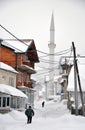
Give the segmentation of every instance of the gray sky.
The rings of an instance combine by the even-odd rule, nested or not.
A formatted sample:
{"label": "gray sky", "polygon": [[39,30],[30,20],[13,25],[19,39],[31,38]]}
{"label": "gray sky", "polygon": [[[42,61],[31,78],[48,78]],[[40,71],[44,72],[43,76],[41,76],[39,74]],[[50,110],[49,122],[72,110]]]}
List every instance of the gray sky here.
{"label": "gray sky", "polygon": [[[59,51],[60,51],[65,48],[66,49],[70,47],[71,46],[71,42],[74,41],[76,46],[79,53],[83,53],[85,49],[84,45],[85,43],[85,0],[0,0],[0,23],[15,35],[20,38],[25,38],[34,39],[37,49],[43,51],[47,52],[48,50],[48,45],[50,37],[50,31],[49,33],[50,27],[51,17],[52,11],[53,9],[54,14],[55,30],[55,34],[56,52]],[[4,36],[6,37],[10,36],[6,33],[0,28],[0,37],[4,38]]]}
{"label": "gray sky", "polygon": [[[37,50],[39,50],[48,53],[48,45],[50,38],[50,26],[52,11],[54,12],[55,33],[55,41],[56,47],[55,52],[57,52],[70,48],[72,45],[72,41],[74,41],[76,47],[77,53],[82,54],[80,55],[85,55],[85,0],[0,0],[0,24],[2,25],[19,38],[23,38],[34,39]],[[0,28],[0,37],[3,38],[10,38],[10,34],[9,36],[4,30]]]}

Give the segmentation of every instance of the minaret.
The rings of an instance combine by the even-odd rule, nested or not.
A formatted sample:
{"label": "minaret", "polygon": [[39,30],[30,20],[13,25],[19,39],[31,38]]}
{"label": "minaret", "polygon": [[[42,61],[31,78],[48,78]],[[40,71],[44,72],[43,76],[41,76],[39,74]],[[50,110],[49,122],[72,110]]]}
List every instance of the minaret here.
{"label": "minaret", "polygon": [[53,84],[54,78],[54,50],[56,46],[56,44],[54,44],[55,36],[55,32],[54,21],[54,17],[52,12],[51,22],[50,29],[50,43],[48,44],[49,50],[49,96],[54,95],[54,82]]}

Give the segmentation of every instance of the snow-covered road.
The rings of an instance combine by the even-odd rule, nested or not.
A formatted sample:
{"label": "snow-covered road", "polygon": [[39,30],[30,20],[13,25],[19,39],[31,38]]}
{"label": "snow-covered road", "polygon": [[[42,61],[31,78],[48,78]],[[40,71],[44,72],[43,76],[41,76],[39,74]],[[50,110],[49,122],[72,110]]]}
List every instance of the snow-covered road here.
{"label": "snow-covered road", "polygon": [[43,108],[42,109],[41,102],[39,102],[35,103],[35,109],[34,107],[35,115],[33,118],[33,120],[32,124],[26,124],[26,120],[27,120],[25,115],[24,112],[14,111],[16,110],[14,110],[7,114],[0,114],[0,130],[75,130],[75,129],[80,130],[82,130],[80,129],[85,130],[85,117],[72,115],[70,113],[68,109],[67,111],[67,108],[66,101],[61,101],[63,102],[59,101],[57,102],[51,101],[45,103],[45,107]]}

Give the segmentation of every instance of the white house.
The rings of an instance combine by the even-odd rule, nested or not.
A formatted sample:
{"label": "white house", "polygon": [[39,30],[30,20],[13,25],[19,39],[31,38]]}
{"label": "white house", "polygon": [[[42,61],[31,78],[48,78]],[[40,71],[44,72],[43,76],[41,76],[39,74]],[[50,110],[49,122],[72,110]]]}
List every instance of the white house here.
{"label": "white house", "polygon": [[2,62],[0,62],[0,83],[3,84],[12,85],[10,86],[16,87],[16,76],[18,72],[10,66]]}
{"label": "white house", "polygon": [[11,110],[12,108],[15,109],[20,109],[20,110],[25,108],[27,97],[25,94],[16,88],[16,77],[18,72],[10,66],[5,64],[1,62],[0,63],[0,112],[5,112]]}

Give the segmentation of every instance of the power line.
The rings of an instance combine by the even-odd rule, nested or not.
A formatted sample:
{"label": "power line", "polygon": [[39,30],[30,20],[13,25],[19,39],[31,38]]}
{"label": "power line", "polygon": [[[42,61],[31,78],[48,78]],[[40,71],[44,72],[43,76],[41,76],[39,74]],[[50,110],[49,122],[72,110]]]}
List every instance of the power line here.
{"label": "power line", "polygon": [[47,71],[38,73],[37,72],[36,76],[43,74],[49,73],[55,71],[54,69],[56,68],[49,68]]}
{"label": "power line", "polygon": [[5,40],[5,42],[8,46],[14,48],[12,49],[17,50],[23,53],[23,51],[13,46],[7,42]]}
{"label": "power line", "polygon": [[54,64],[58,63],[58,61],[54,61],[46,59],[43,59],[39,57],[39,58],[42,62]]}
{"label": "power line", "polygon": [[[17,37],[4,27],[1,25],[0,25],[2,29],[3,29],[16,39],[27,46],[28,46],[25,42]],[[32,51],[37,51],[44,54],[48,55],[52,55],[56,54],[56,55],[60,55],[62,54],[57,54],[63,52],[62,53],[65,51],[69,51],[67,50],[61,51],[61,52],[57,52],[53,54],[46,53],[39,50],[29,50]],[[5,40],[6,40],[6,39],[5,38]],[[8,40],[8,39],[7,38],[7,40]],[[13,39],[12,38],[12,40],[13,40]],[[31,38],[31,40],[32,40],[32,39]],[[23,52],[23,51],[22,50],[22,52]],[[66,53],[64,53],[64,54],[65,54]]]}
{"label": "power line", "polygon": [[[58,66],[54,66],[51,68],[44,68],[46,67],[37,66],[37,67],[48,70],[50,69],[54,69]],[[42,71],[44,70],[39,70]]]}
{"label": "power line", "polygon": [[[53,56],[58,55],[58,56],[61,55],[68,53],[70,50],[68,50],[70,49],[66,50],[54,53],[55,54],[50,54],[37,50],[28,50],[31,51],[37,51],[44,54],[49,55],[55,55]],[[29,46],[24,42],[22,41],[24,40],[21,40],[9,31],[4,27],[1,25],[0,24],[1,28],[2,28],[16,39],[20,42],[27,46]],[[57,64],[55,63],[56,61],[52,61],[48,60],[48,61],[44,59],[41,59],[41,62],[53,64]],[[17,48],[13,46],[8,43],[7,44],[13,48],[14,50],[14,48],[20,51],[20,52],[24,52],[22,50],[18,49]],[[13,40],[13,39],[12,38],[12,40]],[[57,62],[57,63],[58,63],[59,62]]]}
{"label": "power line", "polygon": [[13,34],[4,27],[1,25],[0,24],[1,28],[2,28],[12,36],[16,39],[21,42],[27,46],[29,46],[27,44],[18,38]]}
{"label": "power line", "polygon": [[69,49],[65,50],[58,52],[52,54],[46,53],[39,51],[40,52],[47,55],[44,56],[39,56],[42,57],[46,57],[52,55],[57,56],[69,53],[71,50],[72,49]]}

